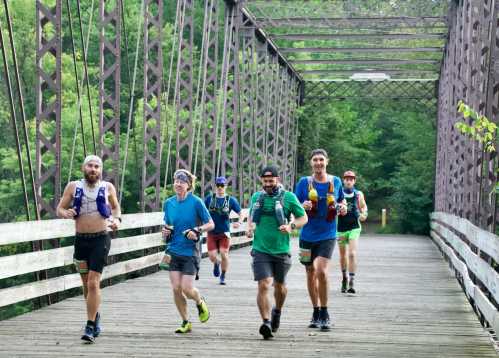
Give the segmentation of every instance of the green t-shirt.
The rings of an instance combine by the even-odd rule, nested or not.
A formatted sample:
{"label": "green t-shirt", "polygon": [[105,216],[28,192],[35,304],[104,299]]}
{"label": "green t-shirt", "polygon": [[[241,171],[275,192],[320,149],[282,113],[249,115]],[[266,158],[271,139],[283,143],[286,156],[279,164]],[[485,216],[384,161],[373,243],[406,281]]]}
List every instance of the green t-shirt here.
{"label": "green t-shirt", "polygon": [[[284,254],[290,252],[289,238],[289,234],[279,232],[279,225],[276,218],[274,209],[275,199],[266,195],[263,204],[263,208],[259,223],[256,227],[254,234],[253,244],[253,249],[260,252],[271,254]],[[285,215],[289,221],[291,213],[296,217],[301,217],[305,215],[305,211],[298,200],[294,193],[286,191],[283,196],[282,201]],[[254,205],[257,201],[262,192],[257,192],[252,195],[250,206],[250,216]]]}

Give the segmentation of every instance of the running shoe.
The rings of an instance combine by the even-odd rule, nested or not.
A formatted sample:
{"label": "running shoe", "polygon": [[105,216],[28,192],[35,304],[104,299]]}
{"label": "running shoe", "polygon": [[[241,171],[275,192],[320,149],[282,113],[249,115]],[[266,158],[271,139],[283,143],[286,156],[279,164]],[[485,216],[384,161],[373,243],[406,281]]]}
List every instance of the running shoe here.
{"label": "running shoe", "polygon": [[175,333],[178,333],[183,334],[191,332],[192,328],[192,326],[191,322],[187,321],[183,321],[181,326],[175,330]]}
{"label": "running shoe", "polygon": [[213,270],[213,274],[215,277],[219,277],[220,275],[220,265],[217,260],[217,262],[214,263]]}
{"label": "running shoe", "polygon": [[331,327],[330,319],[329,314],[327,311],[321,311],[320,314],[319,326],[321,331],[329,331]]}
{"label": "running shoe", "polygon": [[197,305],[199,318],[200,322],[204,323],[207,322],[210,317],[210,313],[208,307],[204,298],[203,297],[201,303]]}
{"label": "running shoe", "polygon": [[95,323],[94,336],[95,338],[99,336],[101,332],[101,328],[100,321],[101,317],[99,312],[97,312],[96,315],[95,319]]}
{"label": "running shoe", "polygon": [[271,318],[271,324],[272,332],[277,332],[278,328],[279,330],[280,325],[281,311],[277,312],[275,308],[272,309]]}
{"label": "running shoe", "polygon": [[342,293],[346,293],[347,290],[348,280],[347,278],[343,278],[342,281],[341,287],[341,291]]}
{"label": "running shoe", "polygon": [[352,294],[356,294],[356,289],[355,291],[354,287],[351,286],[347,291],[347,293]]}
{"label": "running shoe", "polygon": [[308,326],[308,328],[319,328],[320,321],[319,316],[319,311],[315,311],[315,309],[312,317]]}
{"label": "running shoe", "polygon": [[94,343],[95,341],[95,336],[94,327],[90,325],[86,325],[84,331],[84,333],[81,338],[83,340],[87,342],[85,343]]}
{"label": "running shoe", "polygon": [[226,285],[225,278],[225,274],[223,271],[220,276],[220,285]]}
{"label": "running shoe", "polygon": [[273,337],[272,330],[270,322],[266,321],[260,326],[259,331],[259,332],[263,337],[266,340],[272,337]]}

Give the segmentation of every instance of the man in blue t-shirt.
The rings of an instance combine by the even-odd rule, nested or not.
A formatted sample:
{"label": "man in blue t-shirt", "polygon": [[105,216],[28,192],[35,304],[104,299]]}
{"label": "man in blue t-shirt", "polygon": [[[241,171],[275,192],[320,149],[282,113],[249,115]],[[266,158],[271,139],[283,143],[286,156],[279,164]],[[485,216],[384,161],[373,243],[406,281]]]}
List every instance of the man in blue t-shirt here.
{"label": "man in blue t-shirt", "polygon": [[327,309],[328,299],[328,274],[330,261],[336,241],[336,223],[338,214],[342,215],[346,214],[346,204],[344,200],[341,180],[335,176],[327,174],[328,156],[326,151],[322,149],[316,149],[311,152],[310,161],[313,172],[313,176],[302,177],[297,184],[295,193],[307,213],[309,219],[307,224],[301,230],[299,243],[300,249],[300,262],[306,267],[308,292],[314,309],[309,328],[317,328],[326,331],[330,329],[330,317]]}
{"label": "man in blue t-shirt", "polygon": [[[220,278],[220,285],[226,285],[225,279],[229,264],[229,257],[228,253],[230,248],[230,213],[233,211],[238,214],[242,211],[237,199],[226,194],[226,189],[227,179],[222,176],[216,178],[215,182],[216,188],[216,192],[206,197],[204,202],[210,213],[215,225],[214,229],[208,232],[207,237],[207,245],[209,257],[214,266],[213,271],[213,275]],[[240,221],[233,223],[236,230],[240,225]],[[221,260],[221,264],[217,257],[218,251],[220,252]],[[221,265],[221,273],[220,272]]]}

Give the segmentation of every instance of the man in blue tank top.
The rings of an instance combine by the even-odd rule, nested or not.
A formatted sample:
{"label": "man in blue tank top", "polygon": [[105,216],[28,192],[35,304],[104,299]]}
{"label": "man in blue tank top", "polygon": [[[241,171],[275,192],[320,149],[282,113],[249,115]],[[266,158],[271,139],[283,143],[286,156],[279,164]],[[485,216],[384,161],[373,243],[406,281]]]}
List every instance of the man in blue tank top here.
{"label": "man in blue tank top", "polygon": [[311,152],[310,162],[314,175],[301,178],[296,187],[296,195],[306,211],[309,218],[308,222],[300,232],[300,262],[306,267],[307,277],[307,286],[311,302],[313,306],[313,313],[309,328],[319,328],[324,331],[330,330],[330,319],[327,307],[328,303],[328,291],[329,287],[328,276],[330,261],[336,241],[336,215],[346,213],[346,205],[344,200],[341,180],[337,177],[328,174],[326,170],[328,163],[328,156],[326,151],[322,149],[316,149]]}

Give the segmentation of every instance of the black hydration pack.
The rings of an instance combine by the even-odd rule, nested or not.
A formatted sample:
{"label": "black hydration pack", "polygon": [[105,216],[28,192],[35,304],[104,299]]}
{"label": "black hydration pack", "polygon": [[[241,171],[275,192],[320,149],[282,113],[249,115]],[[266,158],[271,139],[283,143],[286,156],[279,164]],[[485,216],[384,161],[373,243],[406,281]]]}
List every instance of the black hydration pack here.
{"label": "black hydration pack", "polygon": [[219,215],[228,216],[229,216],[230,212],[230,196],[226,195],[224,197],[224,201],[222,205],[223,206],[218,207],[217,204],[217,199],[216,194],[212,194],[209,207],[209,211],[218,213]]}

